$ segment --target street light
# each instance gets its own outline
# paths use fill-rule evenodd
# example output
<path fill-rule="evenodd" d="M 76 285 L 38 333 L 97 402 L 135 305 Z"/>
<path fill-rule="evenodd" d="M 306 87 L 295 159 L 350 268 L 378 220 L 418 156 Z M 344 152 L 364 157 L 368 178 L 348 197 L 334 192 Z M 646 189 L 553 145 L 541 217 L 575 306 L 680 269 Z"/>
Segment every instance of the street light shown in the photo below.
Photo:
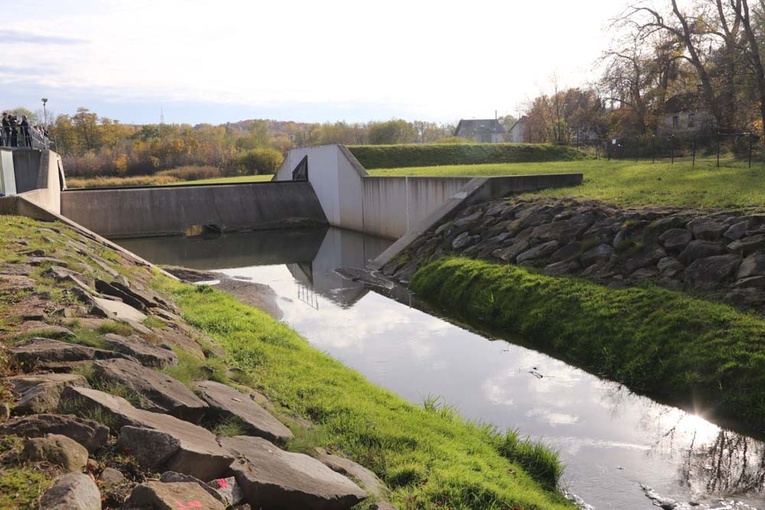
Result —
<path fill-rule="evenodd" d="M 42 99 L 44 114 L 43 124 L 46 129 L 47 129 L 47 117 L 46 104 L 48 100 L 47 98 L 42 98 Z"/>

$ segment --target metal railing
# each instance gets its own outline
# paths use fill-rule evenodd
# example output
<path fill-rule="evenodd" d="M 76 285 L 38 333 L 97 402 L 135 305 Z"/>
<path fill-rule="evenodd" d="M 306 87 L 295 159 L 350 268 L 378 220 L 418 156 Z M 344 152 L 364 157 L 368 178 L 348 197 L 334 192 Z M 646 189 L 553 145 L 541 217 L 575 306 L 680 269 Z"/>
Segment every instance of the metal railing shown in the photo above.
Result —
<path fill-rule="evenodd" d="M 3 127 L 0 131 L 0 147 L 23 148 L 46 150 L 50 148 L 50 140 L 35 127 Z"/>

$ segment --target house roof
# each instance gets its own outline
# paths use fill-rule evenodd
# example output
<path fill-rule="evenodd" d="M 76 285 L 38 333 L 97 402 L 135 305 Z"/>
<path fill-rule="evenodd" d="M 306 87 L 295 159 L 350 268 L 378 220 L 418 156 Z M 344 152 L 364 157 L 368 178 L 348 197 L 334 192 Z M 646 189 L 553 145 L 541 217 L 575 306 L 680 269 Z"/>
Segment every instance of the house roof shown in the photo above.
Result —
<path fill-rule="evenodd" d="M 699 109 L 699 98 L 697 94 L 691 93 L 685 93 L 672 96 L 664 103 L 664 109 L 665 113 L 679 113 L 697 110 Z"/>
<path fill-rule="evenodd" d="M 489 132 L 495 134 L 502 134 L 506 133 L 505 128 L 501 125 L 497 119 L 468 119 L 470 120 L 461 119 L 458 124 L 456 130 L 457 134 L 463 131 L 474 133 L 479 132 Z"/>
<path fill-rule="evenodd" d="M 515 122 L 511 127 L 508 132 L 512 132 L 518 127 L 519 129 L 523 127 L 523 123 L 524 124 L 528 121 L 528 117 L 524 115 Z"/>

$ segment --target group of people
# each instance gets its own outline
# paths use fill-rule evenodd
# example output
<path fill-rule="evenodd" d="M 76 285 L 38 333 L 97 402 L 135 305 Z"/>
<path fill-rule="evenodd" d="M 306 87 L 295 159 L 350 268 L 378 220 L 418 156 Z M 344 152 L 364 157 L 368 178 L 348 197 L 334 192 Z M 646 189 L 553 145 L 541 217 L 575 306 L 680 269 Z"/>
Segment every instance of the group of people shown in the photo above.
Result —
<path fill-rule="evenodd" d="M 45 127 L 37 125 L 30 125 L 26 115 L 21 115 L 20 118 L 16 115 L 8 112 L 2 112 L 2 129 L 0 132 L 0 146 L 13 147 L 27 147 L 32 148 L 38 145 L 47 146 L 48 135 Z"/>

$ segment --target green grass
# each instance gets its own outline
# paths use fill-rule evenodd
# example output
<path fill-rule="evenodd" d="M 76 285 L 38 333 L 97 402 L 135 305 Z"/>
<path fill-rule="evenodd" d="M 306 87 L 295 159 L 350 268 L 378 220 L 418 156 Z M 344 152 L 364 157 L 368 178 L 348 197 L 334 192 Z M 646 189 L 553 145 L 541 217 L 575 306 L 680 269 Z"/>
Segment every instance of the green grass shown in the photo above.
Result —
<path fill-rule="evenodd" d="M 589 160 L 540 163 L 525 163 L 404 168 L 396 168 L 370 171 L 373 176 L 486 176 L 582 172 L 584 179 L 582 186 L 546 190 L 534 193 L 541 196 L 556 197 L 567 196 L 586 199 L 597 199 L 620 207 L 658 205 L 679 206 L 703 209 L 755 207 L 762 208 L 765 203 L 765 164 L 758 162 L 749 169 L 746 163 L 727 158 L 721 161 L 721 168 L 716 167 L 715 159 L 697 160 L 694 168 L 689 159 L 677 160 L 672 165 L 666 160 L 652 162 Z"/>
<path fill-rule="evenodd" d="M 269 174 L 265 175 L 251 175 L 206 179 L 191 181 L 172 182 L 170 185 L 195 185 L 218 184 L 256 183 L 259 182 L 267 182 L 272 180 L 273 176 L 274 175 Z"/>
<path fill-rule="evenodd" d="M 50 484 L 55 473 L 51 470 L 36 468 L 22 460 L 24 439 L 14 436 L 2 436 L 0 440 L 0 487 L 0 509 L 30 509 L 39 507 L 39 497 Z"/>
<path fill-rule="evenodd" d="M 595 373 L 623 383 L 633 390 L 724 422 L 729 421 L 744 429 L 762 431 L 765 426 L 765 319 L 737 311 L 724 304 L 710 302 L 651 286 L 620 289 L 611 289 L 578 279 L 550 277 L 518 267 L 460 258 L 438 260 L 418 270 L 409 287 L 421 297 L 474 325 L 520 336 L 535 349 L 551 353 Z"/>
<path fill-rule="evenodd" d="M 297 333 L 263 313 L 211 288 L 183 286 L 167 282 L 187 321 L 214 337 L 228 350 L 231 365 L 252 375 L 258 386 L 282 411 L 308 418 L 318 425 L 306 430 L 296 427 L 295 448 L 306 442 L 305 433 L 311 441 L 322 437 L 324 447 L 332 451 L 340 451 L 376 472 L 393 489 L 393 502 L 401 508 L 474 508 L 498 509 L 511 507 L 556 509 L 573 507 L 554 489 L 562 470 L 555 453 L 543 447 L 520 440 L 514 433 L 500 433 L 489 426 L 466 422 L 454 411 L 430 402 L 424 408 L 418 407 L 368 382 L 356 372 L 311 347 Z"/>
<path fill-rule="evenodd" d="M 584 159 L 586 155 L 581 151 L 571 147 L 551 144 L 483 143 L 462 143 L 458 144 L 412 144 L 347 146 L 351 152 L 364 167 L 368 169 L 423 166 L 428 165 L 502 163 L 556 161 Z"/>
<path fill-rule="evenodd" d="M 105 177 L 83 178 L 74 177 L 67 179 L 67 185 L 69 189 L 76 189 L 110 187 L 136 187 L 179 185 L 193 185 L 260 182 L 270 181 L 274 175 L 251 175 L 192 180 L 182 180 L 175 177 L 164 175 L 150 175 L 148 176 L 118 177 Z"/>

